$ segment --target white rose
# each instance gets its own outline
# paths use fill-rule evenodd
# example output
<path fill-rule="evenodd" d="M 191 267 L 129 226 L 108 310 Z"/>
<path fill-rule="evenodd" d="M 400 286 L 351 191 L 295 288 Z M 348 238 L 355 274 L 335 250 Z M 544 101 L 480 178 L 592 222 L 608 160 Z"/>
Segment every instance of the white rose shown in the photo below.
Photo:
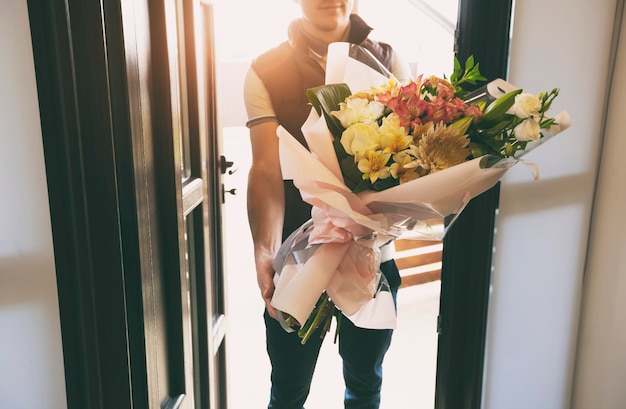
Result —
<path fill-rule="evenodd" d="M 521 93 L 515 97 L 515 101 L 509 112 L 515 115 L 519 118 L 524 118 L 533 117 L 538 115 L 541 108 L 541 103 L 539 99 L 535 95 L 528 93 Z"/>
<path fill-rule="evenodd" d="M 541 129 L 538 121 L 532 118 L 528 118 L 514 128 L 514 134 L 516 139 L 520 141 L 536 141 L 540 139 L 541 133 Z"/>
<path fill-rule="evenodd" d="M 383 104 L 377 101 L 369 101 L 368 99 L 360 98 L 348 98 L 345 102 L 341 102 L 339 111 L 332 111 L 331 114 L 339 119 L 343 127 L 347 128 L 352 125 L 359 122 L 366 123 L 374 122 L 381 117 L 385 108 Z"/>
<path fill-rule="evenodd" d="M 361 155 L 365 152 L 378 149 L 380 146 L 380 136 L 376 124 L 369 124 L 357 123 L 347 128 L 343 133 L 340 142 L 348 154 L 353 155 Z"/>

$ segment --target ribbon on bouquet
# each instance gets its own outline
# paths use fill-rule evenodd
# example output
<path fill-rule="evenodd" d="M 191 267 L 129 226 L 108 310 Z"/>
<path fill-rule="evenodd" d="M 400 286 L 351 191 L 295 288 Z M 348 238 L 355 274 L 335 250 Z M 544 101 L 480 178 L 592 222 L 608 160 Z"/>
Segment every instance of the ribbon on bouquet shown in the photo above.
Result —
<path fill-rule="evenodd" d="M 275 276 L 275 289 L 271 304 L 277 309 L 292 316 L 301 324 L 306 321 L 321 293 L 325 290 L 329 297 L 342 313 L 356 325 L 361 327 L 379 329 L 396 327 L 395 305 L 386 279 L 379 270 L 381 253 L 379 249 L 382 238 L 375 234 L 365 237 L 349 239 L 345 241 L 331 241 L 311 244 L 314 227 L 312 218 L 288 237 L 284 242 L 274 260 L 274 269 L 279 272 Z M 284 323 L 282 314 L 278 314 L 279 320 L 284 329 L 289 332 L 294 331 Z"/>

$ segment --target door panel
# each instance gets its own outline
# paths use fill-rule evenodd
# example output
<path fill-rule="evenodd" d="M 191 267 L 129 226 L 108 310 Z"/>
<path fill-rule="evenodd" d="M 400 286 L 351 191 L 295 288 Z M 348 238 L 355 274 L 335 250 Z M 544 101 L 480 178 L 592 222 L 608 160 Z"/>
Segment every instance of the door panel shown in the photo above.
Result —
<path fill-rule="evenodd" d="M 145 278 L 146 324 L 153 323 L 146 338 L 146 356 L 149 363 L 148 373 L 152 375 L 148 386 L 149 396 L 158 396 L 158 402 L 151 401 L 151 407 L 186 408 L 218 408 L 224 397 L 225 366 L 221 365 L 220 358 L 225 331 L 220 234 L 221 202 L 216 142 L 214 103 L 211 89 L 213 70 L 211 66 L 212 36 L 211 5 L 192 0 L 164 0 L 160 2 L 149 2 L 144 9 L 134 8 L 135 20 L 148 17 L 146 31 L 138 34 L 138 47 L 143 47 L 146 71 L 139 70 L 143 104 L 142 115 L 143 129 L 150 131 L 147 137 L 144 132 L 146 157 L 142 163 L 152 177 L 148 183 L 154 190 L 150 215 L 156 219 L 150 229 L 152 270 Z M 137 29 L 146 27 L 137 23 Z"/>
<path fill-rule="evenodd" d="M 183 363 L 183 368 L 176 376 L 183 376 L 184 382 L 179 383 L 186 391 L 181 408 L 225 407 L 225 366 L 223 362 L 225 330 L 225 318 L 221 247 L 221 173 L 217 171 L 219 163 L 219 136 L 216 131 L 215 103 L 212 85 L 213 81 L 212 56 L 213 52 L 212 23 L 212 4 L 190 0 L 165 0 L 164 9 L 171 102 L 172 131 L 170 135 L 177 196 L 177 217 L 179 276 L 180 299 L 173 298 L 175 313 L 180 313 L 180 325 L 173 341 L 182 344 L 182 350 L 173 354 L 176 363 Z M 179 311 L 177 302 L 181 302 Z"/>
<path fill-rule="evenodd" d="M 138 0 L 134 1 L 28 0 L 34 53 L 55 248 L 69 409 L 148 408 L 225 408 L 224 353 L 225 323 L 221 247 L 221 188 L 213 88 L 211 5 L 195 0 Z"/>

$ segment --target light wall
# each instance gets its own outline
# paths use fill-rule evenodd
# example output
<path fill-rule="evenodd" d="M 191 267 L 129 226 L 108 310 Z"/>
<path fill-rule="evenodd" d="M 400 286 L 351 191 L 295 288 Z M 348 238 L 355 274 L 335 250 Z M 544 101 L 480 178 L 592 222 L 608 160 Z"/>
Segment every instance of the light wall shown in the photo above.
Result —
<path fill-rule="evenodd" d="M 626 237 L 626 219 L 623 214 L 626 207 L 626 167 L 624 163 L 624 154 L 626 147 L 623 122 L 626 111 L 626 80 L 623 75 L 626 71 L 626 13 L 622 12 L 622 23 L 608 113 L 607 124 L 600 168 L 600 174 L 592 221 L 589 255 L 584 280 L 583 309 L 575 376 L 572 409 L 599 408 L 626 408 L 626 389 L 623 381 L 626 377 Z"/>
<path fill-rule="evenodd" d="M 600 263 L 590 263 L 586 269 L 588 240 L 594 203 L 595 183 L 601 146 L 611 39 L 616 5 L 614 0 L 591 2 L 584 0 L 517 0 L 515 4 L 509 78 L 512 83 L 533 92 L 559 87 L 562 91 L 553 107 L 554 113 L 567 109 L 573 120 L 573 126 L 525 157 L 541 167 L 541 179 L 535 182 L 524 166 L 517 166 L 503 178 L 495 247 L 495 255 L 487 346 L 484 409 L 571 409 L 582 292 L 589 289 L 587 281 L 583 287 L 583 277 L 597 274 L 609 278 Z M 614 250 L 624 272 L 624 252 L 620 253 L 603 230 L 592 235 L 591 248 L 609 247 Z M 607 226 L 595 225 L 602 230 L 619 219 L 621 212 L 615 206 L 605 206 Z M 624 184 L 603 173 L 601 181 L 613 185 L 605 189 L 623 189 Z M 595 298 L 607 297 L 607 305 L 620 300 L 619 293 L 601 294 L 595 291 Z M 619 408 L 614 401 L 608 405 L 579 406 L 582 408 Z M 597 343 L 591 349 L 617 346 Z M 623 375 L 626 363 L 617 364 Z M 609 139 L 618 138 L 614 130 Z"/>
<path fill-rule="evenodd" d="M 66 409 L 66 401 L 60 323 L 43 151 L 36 89 L 35 76 L 26 0 L 2 0 L 0 7 L 0 184 L 2 191 L 0 207 L 0 408 L 23 409 Z"/>

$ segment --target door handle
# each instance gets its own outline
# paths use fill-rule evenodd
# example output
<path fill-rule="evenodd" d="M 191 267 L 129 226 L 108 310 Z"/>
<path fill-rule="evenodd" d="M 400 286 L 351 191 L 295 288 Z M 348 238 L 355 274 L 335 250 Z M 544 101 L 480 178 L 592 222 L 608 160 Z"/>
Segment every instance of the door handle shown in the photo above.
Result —
<path fill-rule="evenodd" d="M 235 169 L 227 170 L 230 168 L 234 165 L 234 161 L 228 161 L 224 155 L 220 155 L 220 170 L 221 174 L 225 174 L 228 170 L 228 174 L 231 175 L 236 172 L 238 168 L 233 168 Z"/>

